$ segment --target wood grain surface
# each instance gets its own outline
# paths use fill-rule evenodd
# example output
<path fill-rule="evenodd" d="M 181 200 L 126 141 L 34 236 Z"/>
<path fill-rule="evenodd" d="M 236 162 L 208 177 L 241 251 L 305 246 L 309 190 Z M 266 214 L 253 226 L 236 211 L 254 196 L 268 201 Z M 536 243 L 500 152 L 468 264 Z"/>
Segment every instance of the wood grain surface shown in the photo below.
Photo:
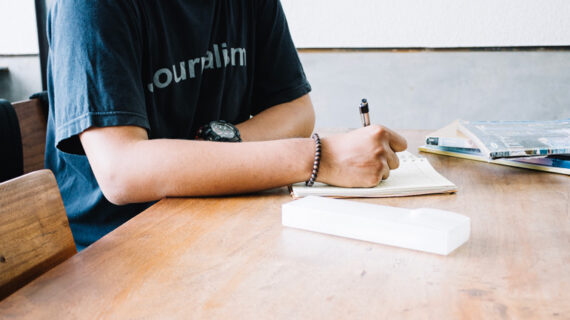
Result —
<path fill-rule="evenodd" d="M 0 300 L 40 275 L 76 253 L 75 246 L 63 204 L 55 178 L 50 170 L 40 170 L 0 184 Z"/>
<path fill-rule="evenodd" d="M 358 200 L 379 204 L 410 208 L 431 207 L 458 212 L 471 217 L 471 240 L 448 256 L 442 256 L 281 227 L 281 204 L 292 200 L 283 188 L 251 195 L 211 198 L 165 199 L 0 303 L 2 318 L 57 319 L 186 319 L 190 318 L 249 319 L 570 319 L 570 177 L 423 153 L 427 157 L 434 167 L 460 187 L 457 194 Z M 426 131 L 404 131 L 414 154 Z"/>
<path fill-rule="evenodd" d="M 34 171 L 39 170 L 44 168 L 44 159 L 47 124 L 47 119 L 43 111 L 40 99 L 31 99 L 25 101 L 17 102 L 13 104 L 14 109 L 18 117 L 20 126 L 23 147 L 24 169 L 24 173 L 28 173 Z"/>

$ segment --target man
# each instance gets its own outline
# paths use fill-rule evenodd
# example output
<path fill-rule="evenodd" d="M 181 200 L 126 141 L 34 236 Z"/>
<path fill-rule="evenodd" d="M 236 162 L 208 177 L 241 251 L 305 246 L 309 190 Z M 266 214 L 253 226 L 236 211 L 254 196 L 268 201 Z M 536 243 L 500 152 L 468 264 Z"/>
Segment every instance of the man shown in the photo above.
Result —
<path fill-rule="evenodd" d="M 48 65 L 48 89 L 51 110 L 48 125 L 46 164 L 56 175 L 77 246 L 81 250 L 161 198 L 169 196 L 201 196 L 246 193 L 308 180 L 312 176 L 315 157 L 315 140 L 308 138 L 314 127 L 314 112 L 308 93 L 310 89 L 290 36 L 279 0 L 131 0 L 63 1 L 54 3 L 48 23 L 50 54 Z M 404 150 L 407 144 L 401 136 L 380 126 L 372 126 L 348 133 L 322 139 L 322 151 L 317 180 L 340 186 L 373 186 L 389 175 L 389 170 L 398 167 L 398 159 L 394 152 Z M 219 119 L 234 124 L 214 123 L 240 132 L 242 143 L 202 141 L 204 133 L 215 134 L 207 125 Z"/>

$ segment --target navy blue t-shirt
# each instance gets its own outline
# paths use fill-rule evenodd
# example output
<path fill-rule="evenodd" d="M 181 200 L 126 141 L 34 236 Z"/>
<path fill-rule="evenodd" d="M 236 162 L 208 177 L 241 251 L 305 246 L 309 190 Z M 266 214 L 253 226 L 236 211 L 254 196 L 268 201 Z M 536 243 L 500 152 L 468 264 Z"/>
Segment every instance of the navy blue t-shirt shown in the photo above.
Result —
<path fill-rule="evenodd" d="M 130 125 L 146 128 L 150 139 L 163 138 L 192 139 L 198 127 L 212 120 L 222 119 L 237 124 L 272 106 L 290 101 L 308 93 L 310 89 L 291 38 L 280 2 L 276 0 L 127 0 L 65 1 L 55 2 L 50 12 L 48 24 L 48 36 L 50 47 L 48 63 L 48 92 L 50 101 L 45 165 L 55 173 L 78 249 L 87 246 L 148 207 L 151 203 L 116 206 L 105 199 L 93 174 L 78 137 L 80 133 L 91 127 L 120 126 Z"/>

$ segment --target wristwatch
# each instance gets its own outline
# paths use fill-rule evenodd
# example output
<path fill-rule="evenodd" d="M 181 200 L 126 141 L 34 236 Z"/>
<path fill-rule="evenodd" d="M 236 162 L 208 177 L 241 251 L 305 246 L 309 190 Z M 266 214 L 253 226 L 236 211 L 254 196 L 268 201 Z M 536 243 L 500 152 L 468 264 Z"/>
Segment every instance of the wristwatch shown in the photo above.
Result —
<path fill-rule="evenodd" d="M 196 139 L 201 140 L 211 141 L 226 142 L 240 142 L 242 141 L 239 130 L 232 124 L 222 120 L 218 120 L 216 121 L 212 121 L 204 125 L 199 128 L 196 134 Z"/>

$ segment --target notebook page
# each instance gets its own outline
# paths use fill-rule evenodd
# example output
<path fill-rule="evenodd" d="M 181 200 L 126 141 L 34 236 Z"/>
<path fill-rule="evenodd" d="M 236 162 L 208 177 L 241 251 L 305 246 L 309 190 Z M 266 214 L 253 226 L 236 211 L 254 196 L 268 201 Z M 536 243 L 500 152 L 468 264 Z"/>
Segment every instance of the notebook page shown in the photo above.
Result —
<path fill-rule="evenodd" d="M 332 186 L 321 183 L 317 183 L 312 187 L 306 187 L 303 182 L 292 185 L 292 192 L 294 197 L 302 197 L 310 195 L 340 197 L 374 197 L 403 196 L 421 194 L 447 192 L 454 192 L 457 188 L 454 184 L 437 172 L 430 164 L 427 159 L 418 157 L 407 151 L 397 153 L 400 160 L 400 168 L 390 171 L 390 176 L 387 180 L 383 180 L 378 186 L 371 188 L 345 188 Z"/>

